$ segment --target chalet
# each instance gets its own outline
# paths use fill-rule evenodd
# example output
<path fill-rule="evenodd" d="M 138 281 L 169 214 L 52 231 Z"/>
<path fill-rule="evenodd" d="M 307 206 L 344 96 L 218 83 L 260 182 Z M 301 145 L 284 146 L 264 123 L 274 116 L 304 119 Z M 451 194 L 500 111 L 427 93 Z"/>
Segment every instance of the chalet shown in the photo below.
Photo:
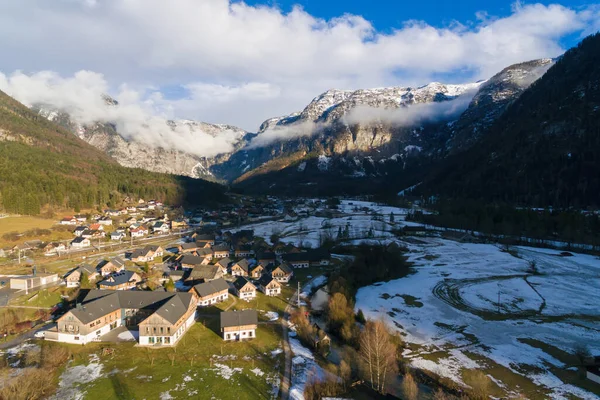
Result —
<path fill-rule="evenodd" d="M 228 299 L 229 285 L 224 279 L 221 278 L 196 285 L 191 289 L 197 297 L 197 306 L 202 307 L 224 301 Z"/>
<path fill-rule="evenodd" d="M 177 261 L 181 268 L 186 269 L 192 269 L 196 267 L 197 266 L 204 265 L 203 263 L 205 259 L 202 257 L 197 256 L 188 254 L 184 254 L 186 255 L 180 256 L 177 260 Z"/>
<path fill-rule="evenodd" d="M 229 267 L 232 262 L 230 258 L 226 257 L 226 258 L 219 259 L 216 263 L 215 266 L 219 267 L 223 274 L 226 274 L 228 271 Z"/>
<path fill-rule="evenodd" d="M 125 239 L 126 235 L 124 231 L 117 230 L 117 231 L 112 232 L 110 235 L 111 240 L 116 241 L 120 241 L 124 239 Z"/>
<path fill-rule="evenodd" d="M 72 241 L 71 240 L 70 246 L 74 248 L 84 248 L 89 247 L 91 246 L 91 242 L 89 238 L 77 237 Z"/>
<path fill-rule="evenodd" d="M 198 283 L 211 281 L 219 279 L 223 277 L 223 274 L 220 268 L 214 265 L 201 265 L 193 268 L 185 282 L 187 283 L 194 284 Z"/>
<path fill-rule="evenodd" d="M 229 257 L 230 255 L 230 247 L 226 245 L 215 245 L 217 246 L 213 246 L 212 251 L 213 249 L 213 257 L 218 259 L 223 258 Z"/>
<path fill-rule="evenodd" d="M 116 272 L 111 274 L 103 280 L 98 283 L 98 288 L 106 290 L 129 290 L 135 288 L 140 281 L 141 281 L 141 277 L 136 273 L 132 271 L 122 270 L 124 271 Z"/>
<path fill-rule="evenodd" d="M 107 261 L 105 259 L 99 263 L 96 268 L 101 275 L 105 276 L 109 275 L 113 273 L 122 271 L 125 267 L 125 263 L 120 257 L 115 257 Z"/>
<path fill-rule="evenodd" d="M 195 242 L 197 243 L 195 244 L 199 247 L 197 248 L 207 249 L 211 249 L 214 243 L 209 242 L 211 241 L 205 241 L 199 240 Z"/>
<path fill-rule="evenodd" d="M 210 248 L 201 248 L 197 250 L 196 250 L 195 254 L 201 257 L 203 257 L 207 260 L 209 261 L 213 260 L 213 250 Z"/>
<path fill-rule="evenodd" d="M 132 238 L 141 237 L 148 235 L 148 229 L 143 226 L 140 226 L 140 227 L 132 229 L 130 229 L 130 234 Z"/>
<path fill-rule="evenodd" d="M 238 341 L 246 339 L 252 339 L 256 337 L 256 331 L 258 323 L 258 319 L 257 310 L 248 310 L 231 311 L 221 312 L 220 317 L 220 325 L 223 339 L 227 341 Z"/>
<path fill-rule="evenodd" d="M 84 344 L 99 340 L 107 333 L 121 326 L 139 330 L 139 345 L 170 346 L 176 344 L 194 322 L 196 306 L 192 293 L 184 293 L 136 291 L 114 291 L 92 290 L 86 296 L 82 302 L 58 319 L 56 328 L 46 331 L 45 339 L 55 341 L 78 344 Z"/>
<path fill-rule="evenodd" d="M 264 266 L 266 266 L 270 264 L 274 264 L 277 260 L 276 254 L 273 252 L 261 252 L 263 253 L 259 254 L 257 258 L 258 262 Z"/>
<path fill-rule="evenodd" d="M 132 225 L 137 223 L 137 219 L 134 217 L 130 217 L 125 220 L 125 224 L 128 226 L 132 226 Z"/>
<path fill-rule="evenodd" d="M 108 209 L 103 211 L 106 216 L 111 216 L 116 217 L 120 215 L 121 214 L 119 210 Z"/>
<path fill-rule="evenodd" d="M 210 244 L 210 246 L 216 245 L 215 244 L 215 237 L 214 235 L 206 234 L 201 234 L 196 232 L 192 235 L 192 239 L 197 242 L 206 242 Z"/>
<path fill-rule="evenodd" d="M 245 278 L 240 276 L 233 283 L 234 291 L 239 298 L 247 301 L 256 297 L 256 287 Z"/>
<path fill-rule="evenodd" d="M 48 243 L 44 248 L 43 250 L 45 255 L 49 256 L 59 254 L 66 251 L 67 249 L 64 243 L 53 242 L 52 243 Z"/>
<path fill-rule="evenodd" d="M 20 290 L 29 290 L 40 287 L 50 285 L 54 285 L 60 283 L 60 280 L 57 274 L 39 274 L 35 273 L 32 275 L 28 275 L 14 276 L 10 278 L 10 288 Z"/>
<path fill-rule="evenodd" d="M 266 274 L 260 278 L 258 282 L 258 286 L 263 293 L 268 296 L 276 296 L 281 294 L 281 285 L 276 279 L 272 277 Z"/>
<path fill-rule="evenodd" d="M 152 229 L 153 233 L 168 234 L 170 230 L 168 223 L 160 221 L 156 221 L 152 226 Z"/>
<path fill-rule="evenodd" d="M 290 280 L 293 275 L 293 270 L 288 263 L 284 262 L 278 265 L 273 265 L 272 263 L 272 268 L 269 272 L 270 276 L 276 280 L 281 283 L 286 283 Z"/>
<path fill-rule="evenodd" d="M 73 232 L 73 234 L 77 237 L 81 237 L 83 233 L 84 232 L 88 230 L 88 227 L 86 226 L 77 226 Z"/>
<path fill-rule="evenodd" d="M 236 258 L 252 257 L 256 254 L 250 245 L 237 245 L 234 252 Z"/>
<path fill-rule="evenodd" d="M 296 253 L 287 253 L 282 256 L 283 260 L 288 262 L 293 268 L 307 268 L 310 266 L 326 266 L 330 264 L 330 256 L 328 252 L 320 250 L 313 250 L 309 251 Z"/>
<path fill-rule="evenodd" d="M 96 280 L 100 275 L 95 269 L 95 268 L 88 264 L 82 264 L 77 267 L 71 270 L 65 274 L 63 278 L 65 282 L 67 288 L 79 287 L 80 285 L 83 274 L 87 275 L 89 281 L 92 282 Z"/>
<path fill-rule="evenodd" d="M 259 279 L 263 273 L 265 269 L 265 267 L 264 265 L 259 263 L 260 264 L 253 265 L 250 269 L 249 276 L 253 279 Z"/>
<path fill-rule="evenodd" d="M 63 225 L 77 225 L 77 219 L 73 217 L 67 217 L 62 219 L 61 218 L 60 224 Z"/>
<path fill-rule="evenodd" d="M 78 214 L 80 215 L 75 215 L 74 218 L 75 218 L 77 222 L 81 223 L 85 223 L 87 221 L 87 217 L 84 215 Z"/>
<path fill-rule="evenodd" d="M 164 256 L 164 252 L 161 246 L 149 245 L 141 249 L 137 249 L 132 252 L 130 257 L 131 261 L 136 262 L 144 262 L 153 261 L 155 258 Z"/>
<path fill-rule="evenodd" d="M 178 250 L 180 254 L 189 253 L 193 253 L 200 249 L 200 247 L 194 242 L 190 243 L 183 243 L 178 246 Z"/>
<path fill-rule="evenodd" d="M 236 276 L 241 276 L 245 277 L 249 276 L 250 267 L 250 263 L 247 259 L 243 259 L 231 265 L 231 275 Z"/>

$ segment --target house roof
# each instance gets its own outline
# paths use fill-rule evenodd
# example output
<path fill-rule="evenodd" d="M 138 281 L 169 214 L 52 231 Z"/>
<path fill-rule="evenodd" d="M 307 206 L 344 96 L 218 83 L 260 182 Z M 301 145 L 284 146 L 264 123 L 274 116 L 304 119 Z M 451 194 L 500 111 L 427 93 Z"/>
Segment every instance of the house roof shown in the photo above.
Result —
<path fill-rule="evenodd" d="M 205 258 L 197 256 L 191 255 L 183 255 L 180 260 L 181 264 L 197 265 L 201 265 L 201 264 L 204 259 Z"/>
<path fill-rule="evenodd" d="M 221 329 L 228 327 L 231 327 L 247 325 L 254 325 L 258 324 L 258 318 L 257 311 L 252 309 L 248 309 L 244 310 L 232 311 L 221 312 L 220 317 L 220 323 Z"/>
<path fill-rule="evenodd" d="M 195 240 L 198 241 L 213 241 L 215 240 L 215 236 L 214 235 L 204 234 L 199 234 L 195 236 Z"/>
<path fill-rule="evenodd" d="M 227 282 L 222 278 L 218 279 L 199 284 L 194 286 L 194 288 L 200 297 L 204 297 L 209 296 L 215 294 L 224 290 L 228 290 L 229 286 Z"/>
<path fill-rule="evenodd" d="M 215 264 L 217 264 L 224 268 L 227 268 L 232 261 L 229 257 L 226 257 L 221 259 Z"/>
<path fill-rule="evenodd" d="M 126 262 L 119 257 L 114 257 L 109 260 L 109 262 L 110 262 L 114 265 L 118 267 L 124 267 Z"/>
<path fill-rule="evenodd" d="M 69 276 L 75 272 L 86 273 L 88 276 L 93 274 L 96 273 L 95 268 L 88 264 L 82 264 L 72 269 L 65 274 L 64 277 L 65 278 Z"/>
<path fill-rule="evenodd" d="M 277 285 L 281 286 L 273 277 L 267 274 L 265 275 L 263 275 L 258 281 L 258 282 L 261 286 L 265 287 L 271 283 L 272 282 L 276 282 L 277 284 Z"/>
<path fill-rule="evenodd" d="M 162 317 L 171 323 L 175 323 L 186 313 L 193 296 L 189 293 L 179 292 L 175 293 L 171 292 L 125 291 L 91 290 L 84 299 L 82 303 L 70 311 L 73 315 L 83 323 L 88 323 L 100 318 L 108 313 L 121 308 L 134 309 L 154 309 Z"/>
<path fill-rule="evenodd" d="M 116 286 L 124 284 L 130 282 L 136 273 L 132 271 L 122 270 L 124 271 L 117 272 L 110 275 L 105 279 L 99 282 L 100 285 L 105 286 Z"/>
<path fill-rule="evenodd" d="M 296 253 L 288 253 L 283 255 L 282 258 L 286 261 L 294 262 L 301 261 L 307 261 L 311 262 L 318 261 L 325 259 L 330 259 L 330 255 L 327 251 L 317 250 L 313 250 L 309 251 Z"/>
<path fill-rule="evenodd" d="M 237 245 L 235 249 L 236 252 L 251 252 L 252 250 L 252 246 L 250 245 Z"/>
<path fill-rule="evenodd" d="M 147 256 L 151 251 L 151 250 L 147 248 L 142 248 L 144 249 L 136 249 L 132 252 L 131 257 L 132 260 L 137 258 L 140 257 Z"/>
<path fill-rule="evenodd" d="M 272 271 L 273 271 L 278 268 L 287 274 L 291 274 L 293 272 L 293 268 L 286 262 L 284 262 L 278 265 L 274 266 L 273 265 Z"/>
<path fill-rule="evenodd" d="M 198 248 L 198 245 L 194 242 L 190 242 L 192 243 L 183 243 L 180 245 L 183 250 L 189 250 Z"/>
<path fill-rule="evenodd" d="M 239 291 L 240 290 L 245 286 L 248 284 L 255 286 L 245 278 L 243 277 L 239 277 L 233 282 L 233 287 L 234 285 L 235 289 Z"/>
<path fill-rule="evenodd" d="M 272 252 L 264 252 L 257 257 L 260 260 L 275 260 L 276 258 L 276 254 Z"/>
<path fill-rule="evenodd" d="M 216 245 L 215 247 L 214 245 L 212 250 L 215 252 L 221 252 L 225 251 L 229 252 L 230 251 L 230 247 L 227 245 Z"/>
<path fill-rule="evenodd" d="M 215 279 L 218 274 L 220 270 L 218 266 L 212 265 L 201 265 L 193 268 L 188 279 L 195 280 L 205 279 L 206 280 Z"/>
<path fill-rule="evenodd" d="M 243 269 L 246 272 L 250 271 L 249 270 L 250 263 L 247 259 L 243 259 L 234 264 L 234 266 L 236 265 Z"/>
<path fill-rule="evenodd" d="M 81 242 L 88 240 L 89 242 L 89 239 L 82 237 L 77 237 L 73 239 L 71 243 L 83 243 Z"/>

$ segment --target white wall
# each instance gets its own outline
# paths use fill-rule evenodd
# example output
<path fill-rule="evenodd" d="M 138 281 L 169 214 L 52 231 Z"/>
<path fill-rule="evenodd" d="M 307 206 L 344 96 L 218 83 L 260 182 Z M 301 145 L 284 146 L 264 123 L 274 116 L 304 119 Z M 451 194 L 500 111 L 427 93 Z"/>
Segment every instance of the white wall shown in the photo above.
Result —
<path fill-rule="evenodd" d="M 255 338 L 256 334 L 256 330 L 254 329 L 250 329 L 248 330 L 240 330 L 225 332 L 223 332 L 223 337 L 225 341 L 231 341 L 238 340 L 251 339 Z M 230 335 L 228 339 L 227 335 Z"/>

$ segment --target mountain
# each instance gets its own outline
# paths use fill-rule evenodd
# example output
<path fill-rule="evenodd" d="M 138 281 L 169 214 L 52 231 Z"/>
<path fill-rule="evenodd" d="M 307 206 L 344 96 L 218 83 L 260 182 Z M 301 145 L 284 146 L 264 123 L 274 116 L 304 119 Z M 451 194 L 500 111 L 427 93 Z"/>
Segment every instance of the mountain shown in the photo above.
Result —
<path fill-rule="evenodd" d="M 546 73 L 519 96 L 496 121 L 487 128 L 483 139 L 475 146 L 455 154 L 439 165 L 417 190 L 421 193 L 429 195 L 434 194 L 457 199 L 472 199 L 484 202 L 501 202 L 531 206 L 578 207 L 600 207 L 600 35 L 596 34 L 585 39 L 576 47 L 566 52 Z"/>
<path fill-rule="evenodd" d="M 123 166 L 135 168 L 143 168 L 154 172 L 167 173 L 215 181 L 223 181 L 209 170 L 214 165 L 226 162 L 232 153 L 220 154 L 214 157 L 202 157 L 190 152 L 180 151 L 152 145 L 146 142 L 129 140 L 118 133 L 114 125 L 107 123 L 80 124 L 73 120 L 70 115 L 62 110 L 54 108 L 50 105 L 44 105 L 38 104 L 31 108 L 37 113 L 69 130 L 83 140 L 114 158 Z M 214 137 L 227 132 L 233 132 L 236 137 L 233 146 L 233 152 L 243 148 L 253 136 L 240 128 L 228 125 L 218 125 L 186 120 L 168 121 L 169 127 L 174 131 L 180 129 L 187 129 L 192 134 L 202 132 Z M 105 100 L 108 106 L 118 106 L 118 102 L 106 95 Z"/>
<path fill-rule="evenodd" d="M 140 169 L 122 167 L 113 159 L 60 126 L 37 114 L 4 93 L 0 91 L 0 207 L 8 212 L 33 215 L 42 212 L 46 207 L 75 209 L 116 205 L 126 196 L 153 198 L 173 204 L 200 203 L 224 198 L 223 187 L 200 180 L 150 172 Z"/>

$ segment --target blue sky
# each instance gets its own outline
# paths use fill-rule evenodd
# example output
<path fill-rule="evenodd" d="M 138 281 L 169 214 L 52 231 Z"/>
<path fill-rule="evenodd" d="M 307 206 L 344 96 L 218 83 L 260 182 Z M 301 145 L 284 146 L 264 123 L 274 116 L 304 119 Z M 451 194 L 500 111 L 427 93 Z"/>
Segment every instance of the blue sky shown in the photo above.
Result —
<path fill-rule="evenodd" d="M 121 127 L 126 137 L 138 137 L 149 119 L 155 122 L 171 117 L 235 125 L 254 132 L 264 120 L 302 110 L 314 97 L 331 88 L 348 90 L 387 86 L 419 86 L 434 81 L 446 83 L 464 83 L 487 79 L 511 64 L 541 58 L 557 57 L 583 37 L 600 29 L 600 5 L 577 0 L 522 2 L 501 1 L 361 0 L 248 0 L 243 3 L 236 0 L 0 0 L 0 55 L 0 88 L 25 103 L 47 102 L 73 114 L 82 122 L 111 120 Z M 115 97 L 123 107 L 107 112 L 99 99 L 103 92 Z M 202 154 L 212 154 L 227 147 L 228 143 L 213 143 L 202 141 Z M 143 137 L 148 140 L 165 136 L 150 129 Z M 187 140 L 177 140 L 174 144 L 187 146 Z"/>

